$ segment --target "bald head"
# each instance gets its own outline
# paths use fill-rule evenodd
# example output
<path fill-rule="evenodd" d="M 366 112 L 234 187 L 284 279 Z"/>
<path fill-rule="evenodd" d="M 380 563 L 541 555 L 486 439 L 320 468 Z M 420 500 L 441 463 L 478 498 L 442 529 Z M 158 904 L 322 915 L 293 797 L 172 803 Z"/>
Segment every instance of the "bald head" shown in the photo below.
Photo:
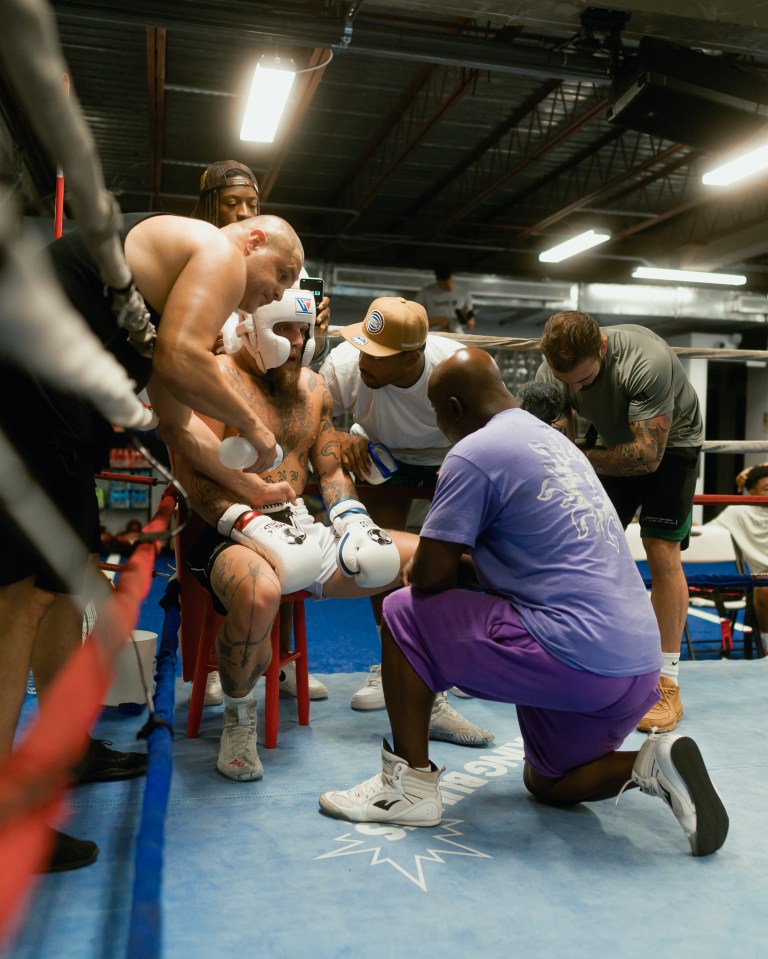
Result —
<path fill-rule="evenodd" d="M 298 278 L 303 264 L 304 254 L 302 244 L 292 227 L 283 219 L 270 215 L 260 215 L 229 224 L 220 230 L 246 255 L 246 290 L 239 308 L 251 314 L 260 307 L 281 299 L 285 290 L 291 288 Z"/>
<path fill-rule="evenodd" d="M 221 231 L 236 243 L 245 242 L 255 230 L 264 235 L 264 240 L 268 246 L 273 246 L 285 252 L 294 252 L 300 257 L 303 265 L 304 253 L 303 248 L 298 236 L 289 223 L 280 217 L 265 214 L 251 217 L 223 226 Z"/>
<path fill-rule="evenodd" d="M 486 425 L 491 418 L 500 412 L 518 405 L 505 386 L 498 368 L 490 354 L 478 348 L 461 348 L 439 363 L 432 372 L 428 386 L 428 395 L 437 417 L 438 426 L 451 442 L 455 442 Z"/>

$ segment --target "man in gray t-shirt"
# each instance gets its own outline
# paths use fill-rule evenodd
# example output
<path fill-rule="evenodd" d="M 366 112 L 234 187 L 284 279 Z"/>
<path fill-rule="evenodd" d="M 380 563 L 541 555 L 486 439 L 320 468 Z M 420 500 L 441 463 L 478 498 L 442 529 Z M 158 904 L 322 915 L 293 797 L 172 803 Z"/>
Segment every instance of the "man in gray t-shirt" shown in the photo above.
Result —
<path fill-rule="evenodd" d="M 470 333 L 475 327 L 475 316 L 471 294 L 464 286 L 456 282 L 452 266 L 445 261 L 435 267 L 435 282 L 422 288 L 416 295 L 415 301 L 423 305 L 428 315 L 430 332 Z"/>
<path fill-rule="evenodd" d="M 637 727 L 642 730 L 672 731 L 683 715 L 678 679 L 680 645 L 688 609 L 688 592 L 680 554 L 688 544 L 699 453 L 703 437 L 703 425 L 697 396 L 679 360 L 665 341 L 644 327 L 626 324 L 602 329 L 594 318 L 581 312 L 568 311 L 549 317 L 540 342 L 545 359 L 536 376 L 542 381 L 561 384 L 574 411 L 592 423 L 600 436 L 595 447 L 585 451 L 626 527 L 640 507 L 641 535 L 652 579 L 652 601 L 659 626 L 664 663 L 659 683 L 661 698 Z"/>

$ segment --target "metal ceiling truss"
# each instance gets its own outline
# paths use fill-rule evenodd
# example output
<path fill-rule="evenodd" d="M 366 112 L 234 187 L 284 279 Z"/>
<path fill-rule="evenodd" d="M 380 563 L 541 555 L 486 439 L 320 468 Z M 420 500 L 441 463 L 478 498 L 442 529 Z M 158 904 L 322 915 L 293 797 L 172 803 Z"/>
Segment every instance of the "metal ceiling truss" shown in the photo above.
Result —
<path fill-rule="evenodd" d="M 677 250 L 698 244 L 710 244 L 766 223 L 768 219 L 768 195 L 765 191 L 747 190 L 734 195 L 699 196 L 697 205 L 680 211 L 668 225 L 654 234 L 654 246 L 658 246 L 660 253 L 673 249 Z"/>
<path fill-rule="evenodd" d="M 659 140 L 650 140 L 645 134 L 620 130 L 618 135 L 610 133 L 601 141 L 602 148 L 588 151 L 581 161 L 564 164 L 547 177 L 545 182 L 526 192 L 526 198 L 533 194 L 538 208 L 555 211 L 517 234 L 519 239 L 541 233 L 573 214 L 584 210 L 590 205 L 602 200 L 610 205 L 617 193 L 630 194 L 641 178 L 658 170 L 659 163 L 689 148 Z M 508 205 L 520 205 L 522 195 Z"/>
<path fill-rule="evenodd" d="M 493 143 L 487 141 L 483 151 L 471 165 L 465 168 L 433 202 L 436 207 L 453 210 L 451 214 L 434 227 L 434 233 L 444 233 L 471 214 L 476 208 L 510 183 L 538 159 L 603 114 L 607 106 L 607 99 L 603 89 L 591 83 L 559 84 L 551 90 L 508 130 Z"/>
<path fill-rule="evenodd" d="M 350 178 L 345 178 L 345 185 L 333 198 L 331 203 L 353 208 L 360 212 L 370 204 L 379 191 L 429 134 L 463 99 L 474 87 L 481 72 L 462 68 L 429 66 L 424 68 L 400 100 L 361 156 L 356 161 Z"/>

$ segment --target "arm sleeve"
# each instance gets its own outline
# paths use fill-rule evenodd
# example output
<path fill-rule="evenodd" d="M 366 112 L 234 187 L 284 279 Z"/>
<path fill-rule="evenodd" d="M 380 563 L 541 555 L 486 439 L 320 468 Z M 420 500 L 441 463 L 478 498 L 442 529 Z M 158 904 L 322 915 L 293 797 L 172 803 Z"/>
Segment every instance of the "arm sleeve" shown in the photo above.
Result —
<path fill-rule="evenodd" d="M 633 422 L 650 419 L 674 411 L 674 396 L 671 360 L 666 350 L 662 352 L 654 348 L 632 365 L 627 374 L 624 386 L 628 401 L 628 421 Z"/>

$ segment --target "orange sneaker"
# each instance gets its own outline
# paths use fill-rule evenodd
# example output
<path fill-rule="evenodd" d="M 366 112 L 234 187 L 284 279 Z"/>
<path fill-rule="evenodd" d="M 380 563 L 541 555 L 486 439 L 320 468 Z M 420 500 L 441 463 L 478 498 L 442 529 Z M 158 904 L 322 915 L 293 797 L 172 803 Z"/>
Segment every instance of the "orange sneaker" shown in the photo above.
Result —
<path fill-rule="evenodd" d="M 684 712 L 680 696 L 679 686 L 672 680 L 664 676 L 660 676 L 658 687 L 662 699 L 654 705 L 638 724 L 637 729 L 644 732 L 649 732 L 654 728 L 659 732 L 668 732 L 674 730 L 677 724 L 683 717 Z"/>

